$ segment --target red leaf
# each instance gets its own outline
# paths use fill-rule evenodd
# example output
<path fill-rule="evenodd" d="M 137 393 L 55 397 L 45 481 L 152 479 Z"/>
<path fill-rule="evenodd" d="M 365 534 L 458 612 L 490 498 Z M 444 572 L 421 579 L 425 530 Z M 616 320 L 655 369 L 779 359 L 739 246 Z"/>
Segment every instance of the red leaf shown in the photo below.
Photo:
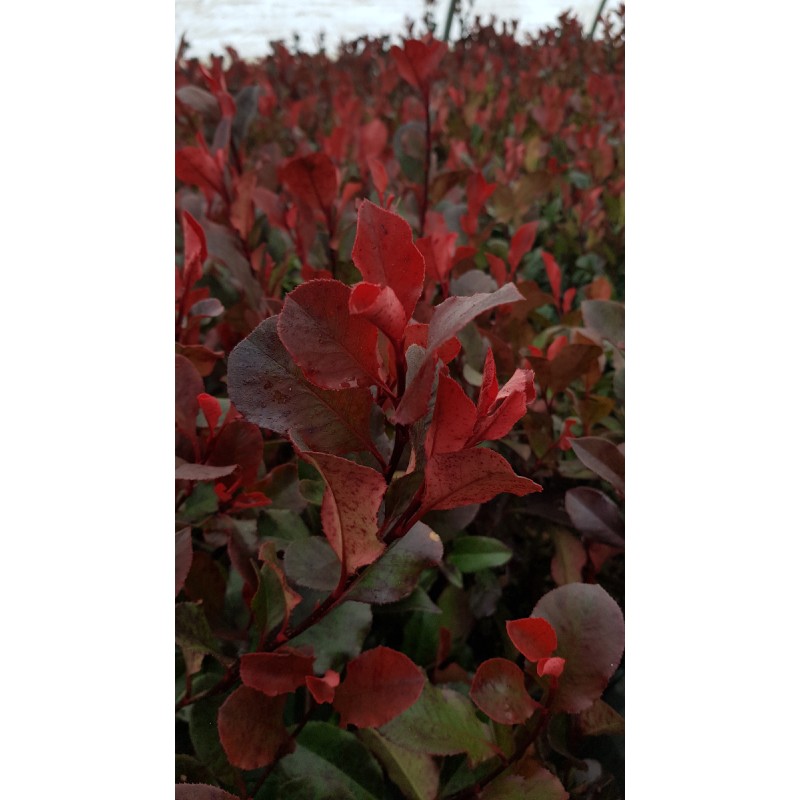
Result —
<path fill-rule="evenodd" d="M 349 663 L 345 680 L 336 692 L 333 704 L 334 709 L 340 713 L 342 727 L 351 724 L 359 728 L 373 728 L 386 724 L 414 704 L 421 694 L 425 681 L 424 672 L 404 654 L 386 647 L 380 646 L 362 654 Z"/>
<path fill-rule="evenodd" d="M 224 194 L 224 181 L 219 165 L 207 151 L 197 147 L 184 147 L 176 152 L 176 162 L 175 169 L 177 178 L 187 184 L 194 185 L 211 193 Z"/>
<path fill-rule="evenodd" d="M 197 396 L 198 403 L 206 419 L 209 428 L 212 433 L 216 430 L 218 422 L 221 416 L 222 412 L 220 404 L 218 400 L 210 395 L 203 392 Z"/>
<path fill-rule="evenodd" d="M 542 251 L 542 257 L 549 282 L 554 296 L 556 300 L 556 304 L 557 308 L 561 308 L 560 300 L 561 294 L 561 271 L 552 255 L 546 251 Z"/>
<path fill-rule="evenodd" d="M 483 418 L 488 412 L 497 397 L 499 387 L 496 375 L 496 368 L 495 361 L 492 349 L 490 347 L 487 351 L 484 364 L 483 376 L 478 398 L 477 411 L 478 418 Z"/>
<path fill-rule="evenodd" d="M 406 390 L 395 412 L 394 419 L 395 424 L 408 425 L 420 419 L 427 411 L 436 371 L 437 360 L 435 355 L 427 355 L 423 349 L 416 345 L 411 345 L 408 349 L 406 356 L 408 366 Z"/>
<path fill-rule="evenodd" d="M 232 351 L 228 361 L 228 386 L 231 399 L 238 410 L 250 421 L 257 425 L 302 441 L 308 448 L 336 454 L 375 449 L 369 434 L 372 399 L 368 388 L 333 391 L 321 389 L 306 381 L 281 342 L 277 332 L 278 316 L 266 320 Z"/>
<path fill-rule="evenodd" d="M 582 463 L 599 476 L 610 483 L 619 493 L 624 493 L 625 483 L 625 462 L 624 455 L 614 443 L 599 437 L 583 437 L 572 439 L 572 448 Z"/>
<path fill-rule="evenodd" d="M 261 432 L 257 426 L 242 419 L 236 419 L 224 425 L 212 442 L 210 452 L 206 459 L 206 464 L 218 466 L 228 464 L 238 464 L 242 470 L 241 482 L 245 487 L 256 480 L 259 467 L 263 461 L 263 450 L 264 444 Z"/>
<path fill-rule="evenodd" d="M 431 280 L 438 283 L 444 282 L 454 265 L 455 244 L 457 239 L 457 234 L 452 232 L 447 234 L 435 233 L 431 236 L 419 238 L 416 242 L 416 246 L 422 254 L 424 259 L 426 276 Z"/>
<path fill-rule="evenodd" d="M 281 340 L 308 380 L 319 387 L 334 390 L 366 386 L 380 382 L 377 354 L 377 328 L 365 318 L 351 315 L 349 310 L 350 288 L 336 280 L 313 280 L 299 286 L 287 296 L 278 323 L 278 332 Z"/>
<path fill-rule="evenodd" d="M 484 662 L 478 667 L 471 685 L 470 696 L 474 703 L 495 722 L 506 725 L 520 724 L 525 721 L 541 706 L 527 693 L 524 674 L 516 664 L 504 658 L 493 658 Z"/>
<path fill-rule="evenodd" d="M 471 321 L 483 313 L 498 306 L 524 299 L 516 287 L 512 284 L 507 284 L 492 293 L 479 293 L 469 296 L 454 296 L 447 299 L 436 307 L 429 323 L 428 340 L 428 351 L 435 351 L 449 339 L 454 336 Z"/>
<path fill-rule="evenodd" d="M 356 316 L 362 316 L 372 323 L 392 340 L 398 341 L 402 338 L 406 323 L 405 312 L 394 291 L 389 287 L 366 282 L 362 282 L 352 287 L 349 303 L 350 313 Z"/>
<path fill-rule="evenodd" d="M 461 450 L 472 435 L 476 422 L 476 408 L 458 383 L 451 378 L 442 374 L 439 380 L 432 421 L 426 437 L 426 451 L 429 457 L 436 453 L 448 453 Z"/>
<path fill-rule="evenodd" d="M 338 188 L 338 181 L 335 167 L 329 156 L 323 153 L 313 153 L 313 154 L 292 159 L 279 171 L 279 178 L 287 187 L 292 194 L 304 202 L 312 209 L 319 209 L 324 213 L 328 211 L 335 202 Z"/>
<path fill-rule="evenodd" d="M 442 453 L 430 457 L 425 469 L 425 488 L 422 500 L 423 511 L 452 509 L 459 506 L 485 502 L 503 491 L 520 496 L 535 492 L 542 491 L 542 487 L 533 481 L 515 474 L 508 463 L 499 453 L 483 448 L 471 448 L 455 453 Z"/>
<path fill-rule="evenodd" d="M 240 660 L 240 676 L 244 685 L 257 690 L 268 696 L 273 697 L 292 692 L 305 684 L 307 676 L 313 675 L 314 656 L 307 656 L 291 649 L 287 648 L 281 651 L 268 653 L 252 653 L 243 655 Z"/>
<path fill-rule="evenodd" d="M 191 527 L 186 527 L 176 533 L 176 538 L 175 551 L 176 555 L 175 572 L 175 596 L 177 597 L 185 582 L 191 568 L 193 555 L 191 531 Z"/>
<path fill-rule="evenodd" d="M 479 442 L 499 439 L 506 435 L 526 412 L 527 407 L 535 398 L 534 373 L 530 370 L 518 369 L 498 394 L 492 407 L 482 415 L 478 413 L 478 423 L 473 436 L 467 444 L 475 444 Z"/>
<path fill-rule="evenodd" d="M 490 253 L 486 252 L 484 255 L 488 263 L 489 267 L 490 273 L 499 286 L 503 286 L 508 280 L 508 270 L 504 261 L 500 258 Z"/>
<path fill-rule="evenodd" d="M 187 463 L 183 463 L 176 467 L 175 476 L 176 480 L 209 481 L 218 479 L 232 474 L 237 468 L 236 464 L 216 466 L 212 466 L 203 464 Z"/>
<path fill-rule="evenodd" d="M 334 699 L 335 689 L 340 684 L 340 677 L 338 673 L 328 669 L 323 677 L 309 676 L 305 680 L 307 688 L 317 703 L 332 703 Z"/>
<path fill-rule="evenodd" d="M 182 226 L 184 242 L 184 254 L 183 275 L 184 287 L 191 288 L 202 276 L 203 266 L 207 258 L 207 250 L 205 234 L 199 223 L 185 210 L 182 214 Z"/>
<path fill-rule="evenodd" d="M 386 190 L 388 183 L 388 176 L 384 164 L 377 158 L 370 157 L 367 160 L 368 165 L 374 185 L 380 196 L 382 197 Z"/>
<path fill-rule="evenodd" d="M 352 574 L 360 567 L 373 563 L 383 552 L 386 546 L 377 539 L 378 526 L 377 515 L 387 487 L 382 474 L 372 469 L 336 456 L 313 452 L 300 452 L 301 457 L 318 469 L 326 483 L 326 490 L 323 500 L 321 512 L 324 533 L 342 563 L 347 574 Z"/>
<path fill-rule="evenodd" d="M 550 657 L 557 646 L 557 637 L 553 628 L 545 619 L 535 618 L 525 618 L 507 621 L 506 629 L 510 639 L 519 652 L 523 654 L 528 661 L 535 662 L 540 659 Z"/>
<path fill-rule="evenodd" d="M 447 43 L 434 39 L 428 41 L 408 40 L 403 42 L 403 49 L 393 45 L 390 52 L 396 63 L 401 76 L 411 85 L 427 95 L 431 81 L 440 62 L 448 50 Z"/>
<path fill-rule="evenodd" d="M 544 595 L 533 609 L 533 613 L 548 620 L 558 635 L 557 654 L 566 660 L 554 701 L 554 711 L 580 712 L 590 707 L 602 694 L 620 662 L 624 647 L 624 620 L 620 608 L 607 592 L 596 584 L 573 583 L 555 589 Z"/>
<path fill-rule="evenodd" d="M 405 312 L 406 321 L 411 318 L 422 290 L 425 268 L 423 256 L 414 245 L 411 226 L 397 214 L 382 209 L 369 201 L 364 201 L 358 210 L 357 231 L 352 253 L 353 261 L 366 282 L 392 287 Z"/>
<path fill-rule="evenodd" d="M 196 432 L 196 420 L 199 407 L 197 398 L 204 390 L 203 381 L 193 364 L 185 356 L 175 355 L 175 417 L 176 427 L 181 431 L 194 439 Z"/>
<path fill-rule="evenodd" d="M 560 677 L 563 672 L 565 664 L 565 659 L 558 657 L 540 659 L 537 665 L 537 674 L 541 677 L 545 675 L 557 678 Z"/>
<path fill-rule="evenodd" d="M 538 226 L 538 221 L 522 224 L 512 237 L 509 251 L 508 258 L 511 269 L 511 275 L 514 275 L 523 256 L 528 253 L 531 249 L 535 240 Z"/>
<path fill-rule="evenodd" d="M 242 685 L 228 697 L 219 709 L 218 722 L 220 741 L 231 764 L 242 769 L 255 769 L 273 763 L 288 735 L 283 722 L 285 697 L 269 697 L 261 692 Z"/>

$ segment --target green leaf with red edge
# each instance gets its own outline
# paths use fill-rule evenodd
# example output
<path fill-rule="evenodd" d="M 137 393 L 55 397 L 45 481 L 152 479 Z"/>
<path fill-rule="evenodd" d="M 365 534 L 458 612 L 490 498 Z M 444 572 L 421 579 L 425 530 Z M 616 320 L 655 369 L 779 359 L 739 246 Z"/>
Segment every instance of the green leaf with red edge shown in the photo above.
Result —
<path fill-rule="evenodd" d="M 604 493 L 591 487 L 581 486 L 568 490 L 565 495 L 565 507 L 572 523 L 582 535 L 588 539 L 614 547 L 624 547 L 624 521 L 616 504 Z"/>
<path fill-rule="evenodd" d="M 300 439 L 311 449 L 338 454 L 374 449 L 370 434 L 370 416 L 373 403 L 369 390 L 365 388 L 336 391 L 322 389 L 306 381 L 277 334 L 278 317 L 271 317 L 262 323 L 232 351 L 228 363 L 228 383 L 230 396 L 238 411 L 257 426 Z"/>
<path fill-rule="evenodd" d="M 314 153 L 309 155 L 295 158 L 286 163 L 279 171 L 279 179 L 289 190 L 296 197 L 301 200 L 312 209 L 318 209 L 325 213 L 334 205 L 338 190 L 338 183 L 336 169 L 329 156 L 324 153 Z"/>
<path fill-rule="evenodd" d="M 264 653 L 251 653 L 242 655 L 240 659 L 240 678 L 245 685 L 272 697 L 293 692 L 298 688 L 305 685 L 307 676 L 313 675 L 314 655 L 309 656 L 287 647 L 274 652 Z"/>
<path fill-rule="evenodd" d="M 524 224 L 520 226 L 512 237 L 509 249 L 508 258 L 512 276 L 514 275 L 524 255 L 528 253 L 531 249 L 535 240 L 539 222 L 533 221 Z"/>
<path fill-rule="evenodd" d="M 452 690 L 437 688 L 426 682 L 419 698 L 414 705 L 380 729 L 380 733 L 392 742 L 415 752 L 433 755 L 453 755 L 466 752 L 471 764 L 481 763 L 495 754 L 487 727 L 480 722 L 472 704 L 466 697 Z"/>
<path fill-rule="evenodd" d="M 387 211 L 365 199 L 358 210 L 357 231 L 352 253 L 353 262 L 365 281 L 392 289 L 403 307 L 406 321 L 411 318 L 422 290 L 425 269 L 423 256 L 414 245 L 411 227 L 402 217 L 395 213 Z"/>
<path fill-rule="evenodd" d="M 377 516 L 387 487 L 382 474 L 372 469 L 333 455 L 306 451 L 298 454 L 321 473 L 326 485 L 321 512 L 324 534 L 340 559 L 347 574 L 352 574 L 359 568 L 372 563 L 384 552 L 385 545 L 377 539 L 378 527 Z"/>
<path fill-rule="evenodd" d="M 595 584 L 573 583 L 554 589 L 543 596 L 533 609 L 533 614 L 547 620 L 557 632 L 558 644 L 555 655 L 565 658 L 566 662 L 554 700 L 554 710 L 575 713 L 588 709 L 602 694 L 620 662 L 624 647 L 624 619 L 619 606 L 603 588 Z"/>
<path fill-rule="evenodd" d="M 348 593 L 348 599 L 377 604 L 385 604 L 399 601 L 411 594 L 415 587 L 423 570 L 441 563 L 443 552 L 442 540 L 425 524 L 418 522 L 375 563 L 366 572 L 355 588 Z"/>
<path fill-rule="evenodd" d="M 432 421 L 426 436 L 426 453 L 430 456 L 436 453 L 449 453 L 462 450 L 471 437 L 477 421 L 477 412 L 475 406 L 458 383 L 447 375 L 441 374 L 439 378 Z"/>
<path fill-rule="evenodd" d="M 278 333 L 282 342 L 307 379 L 320 388 L 336 390 L 372 385 L 380 382 L 377 348 L 377 329 L 373 323 L 363 317 L 351 315 L 349 308 L 351 288 L 340 282 L 332 280 L 312 280 L 300 285 L 286 297 L 278 323 Z"/>
<path fill-rule="evenodd" d="M 175 785 L 175 800 L 239 800 L 239 798 L 229 793 L 218 787 L 205 784 L 180 783 Z"/>
<path fill-rule="evenodd" d="M 492 293 L 479 293 L 467 297 L 459 296 L 450 297 L 436 307 L 429 323 L 427 351 L 432 352 L 436 350 L 478 316 L 496 307 L 524 299 L 514 284 L 507 284 Z"/>
<path fill-rule="evenodd" d="M 473 679 L 470 691 L 470 697 L 477 706 L 494 721 L 506 725 L 520 724 L 528 719 L 540 706 L 528 693 L 525 687 L 525 675 L 517 665 L 505 658 L 492 658 L 480 664 Z"/>
<path fill-rule="evenodd" d="M 529 661 L 534 662 L 552 655 L 557 646 L 557 634 L 547 620 L 539 618 L 523 618 L 506 622 L 506 629 L 510 639 L 519 652 L 523 654 Z"/>
<path fill-rule="evenodd" d="M 391 287 L 366 282 L 362 282 L 352 287 L 349 302 L 349 309 L 351 314 L 363 317 L 374 325 L 393 341 L 398 341 L 402 339 L 407 319 L 404 308 Z"/>
<path fill-rule="evenodd" d="M 265 766 L 273 762 L 287 739 L 288 733 L 282 720 L 286 697 L 269 697 L 261 692 L 243 685 L 232 693 L 220 707 L 218 721 L 220 741 L 231 764 L 242 769 L 250 770 Z"/>
<path fill-rule="evenodd" d="M 424 673 L 404 654 L 384 646 L 380 646 L 362 654 L 349 663 L 345 679 L 335 692 L 333 708 L 341 714 L 341 725 L 351 724 L 359 728 L 373 728 L 386 724 L 413 705 L 419 697 L 425 683 Z"/>
<path fill-rule="evenodd" d="M 572 449 L 584 465 L 608 482 L 620 493 L 624 493 L 625 483 L 625 461 L 624 456 L 617 445 L 605 439 L 598 437 L 583 437 L 571 439 Z"/>
<path fill-rule="evenodd" d="M 541 491 L 543 487 L 529 479 L 516 475 L 509 464 L 499 453 L 483 448 L 471 448 L 455 453 L 444 453 L 431 456 L 425 468 L 425 488 L 422 500 L 422 513 L 433 510 L 445 510 L 459 506 L 486 502 L 504 491 L 519 496 Z"/>
<path fill-rule="evenodd" d="M 266 560 L 259 572 L 257 588 L 251 602 L 257 632 L 269 633 L 279 626 L 283 626 L 287 624 L 292 611 L 301 601 L 301 597 L 288 586 L 285 575 L 278 564 L 274 546 L 268 542 L 261 546 L 260 557 Z"/>

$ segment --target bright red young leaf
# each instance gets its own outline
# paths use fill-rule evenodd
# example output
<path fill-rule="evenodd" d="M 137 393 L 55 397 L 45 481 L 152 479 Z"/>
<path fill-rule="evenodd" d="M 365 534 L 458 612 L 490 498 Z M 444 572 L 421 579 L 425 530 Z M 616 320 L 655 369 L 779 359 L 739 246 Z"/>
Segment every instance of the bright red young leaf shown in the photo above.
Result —
<path fill-rule="evenodd" d="M 309 691 L 317 703 L 332 703 L 334 699 L 335 689 L 339 686 L 340 680 L 340 675 L 336 672 L 328 669 L 322 678 L 313 675 L 306 677 L 305 682 Z"/>
<path fill-rule="evenodd" d="M 190 185 L 194 185 L 208 192 L 223 195 L 225 190 L 223 176 L 219 165 L 207 150 L 196 147 L 184 147 L 176 152 L 175 174 L 178 179 Z"/>
<path fill-rule="evenodd" d="M 423 256 L 414 245 L 411 227 L 401 216 L 385 210 L 366 200 L 359 207 L 357 222 L 356 236 L 352 252 L 353 261 L 366 282 L 391 287 L 405 310 L 405 321 L 411 318 L 422 290 L 425 268 Z"/>
<path fill-rule="evenodd" d="M 521 669 L 514 663 L 504 658 L 492 658 L 480 664 L 473 679 L 470 691 L 470 697 L 477 706 L 494 721 L 506 725 L 520 724 L 528 719 L 540 705 L 528 693 L 525 687 L 525 676 Z"/>
<path fill-rule="evenodd" d="M 231 764 L 242 769 L 257 769 L 273 762 L 288 736 L 282 719 L 286 697 L 269 697 L 261 692 L 243 685 L 228 697 L 219 709 L 218 722 L 220 741 Z"/>
<path fill-rule="evenodd" d="M 440 62 L 447 52 L 448 48 L 446 43 L 432 37 L 426 41 L 416 40 L 407 40 L 403 42 L 403 48 L 392 46 L 390 53 L 396 63 L 401 76 L 411 85 L 422 92 L 427 97 L 432 79 Z"/>
<path fill-rule="evenodd" d="M 207 250 L 205 233 L 199 223 L 185 210 L 182 214 L 182 228 L 184 240 L 184 252 L 183 279 L 184 287 L 188 288 L 193 286 L 202 277 L 203 267 L 208 255 Z"/>
<path fill-rule="evenodd" d="M 290 192 L 305 203 L 312 209 L 318 209 L 324 213 L 328 211 L 333 205 L 337 196 L 338 182 L 335 166 L 329 157 L 323 153 L 313 153 L 313 154 L 292 159 L 279 172 L 279 179 L 286 185 Z"/>
<path fill-rule="evenodd" d="M 603 588 L 596 584 L 573 583 L 551 590 L 539 600 L 532 613 L 547 620 L 556 631 L 558 639 L 557 654 L 566 660 L 554 701 L 554 710 L 575 713 L 588 709 L 602 694 L 620 662 L 624 647 L 624 619 L 619 606 Z"/>
<path fill-rule="evenodd" d="M 541 491 L 543 487 L 529 479 L 516 475 L 506 460 L 499 453 L 483 448 L 472 448 L 454 453 L 441 453 L 430 457 L 425 469 L 425 488 L 422 500 L 422 508 L 425 512 L 433 510 L 446 510 L 460 506 L 486 502 L 501 492 L 508 492 L 519 496 Z"/>
<path fill-rule="evenodd" d="M 267 319 L 233 350 L 228 361 L 228 386 L 231 399 L 239 412 L 256 425 L 299 440 L 311 449 L 337 454 L 376 449 L 370 437 L 370 414 L 373 404 L 369 390 L 364 388 L 335 391 L 322 389 L 306 381 L 277 334 L 278 316 Z"/>
<path fill-rule="evenodd" d="M 430 456 L 436 453 L 448 453 L 462 450 L 472 435 L 476 422 L 476 408 L 457 382 L 444 374 L 440 374 L 433 416 L 426 438 L 426 453 Z"/>
<path fill-rule="evenodd" d="M 557 678 L 562 674 L 565 664 L 565 659 L 558 657 L 540 659 L 537 663 L 537 674 L 541 677 L 546 675 Z"/>
<path fill-rule="evenodd" d="M 557 636 L 553 628 L 545 619 L 537 618 L 525 618 L 507 621 L 506 628 L 509 637 L 516 648 L 531 662 L 536 662 L 540 659 L 550 657 L 557 646 Z"/>
<path fill-rule="evenodd" d="M 499 386 L 496 374 L 496 366 L 493 352 L 491 348 L 488 348 L 486 353 L 482 381 L 479 393 L 477 408 L 478 417 L 482 418 L 486 415 L 496 399 L 499 390 Z"/>
<path fill-rule="evenodd" d="M 324 533 L 342 563 L 345 572 L 350 575 L 360 567 L 373 563 L 383 552 L 386 546 L 377 539 L 378 526 L 377 515 L 387 488 L 382 474 L 372 469 L 339 457 L 317 452 L 299 452 L 300 456 L 310 463 L 321 473 L 326 485 L 321 512 Z"/>
<path fill-rule="evenodd" d="M 498 286 L 502 286 L 508 281 L 508 269 L 504 261 L 500 258 L 490 253 L 486 252 L 484 255 L 489 266 L 490 273 L 496 282 Z"/>
<path fill-rule="evenodd" d="M 197 399 L 200 407 L 206 419 L 209 429 L 212 434 L 216 429 L 222 413 L 221 407 L 219 401 L 215 398 L 205 393 L 201 393 Z"/>
<path fill-rule="evenodd" d="M 244 654 L 240 660 L 240 676 L 244 685 L 262 692 L 268 696 L 273 697 L 292 692 L 305 684 L 307 676 L 313 675 L 314 657 L 305 655 L 289 648 L 285 648 L 277 652 Z"/>
<path fill-rule="evenodd" d="M 484 441 L 497 440 L 506 435 L 526 412 L 527 406 L 535 400 L 534 373 L 530 370 L 517 369 L 511 378 L 497 394 L 493 403 L 481 416 L 479 412 L 474 434 L 466 444 L 471 445 Z"/>
<path fill-rule="evenodd" d="M 403 307 L 392 288 L 366 282 L 362 282 L 352 287 L 349 303 L 350 313 L 356 316 L 362 316 L 373 324 L 391 339 L 397 341 L 401 340 L 406 324 L 406 316 Z"/>
<path fill-rule="evenodd" d="M 524 255 L 530 251 L 534 243 L 538 227 L 538 221 L 522 224 L 512 237 L 508 257 L 512 276 L 514 275 Z"/>
<path fill-rule="evenodd" d="M 561 281 L 562 277 L 560 268 L 551 254 L 542 250 L 542 257 L 545 267 L 546 272 L 556 303 L 557 308 L 561 309 Z"/>
<path fill-rule="evenodd" d="M 454 264 L 455 244 L 458 236 L 455 232 L 445 234 L 441 233 L 435 233 L 430 236 L 417 238 L 416 246 L 422 254 L 425 262 L 425 271 L 427 279 L 439 283 L 445 281 Z"/>
<path fill-rule="evenodd" d="M 351 724 L 359 728 L 372 728 L 386 724 L 414 704 L 421 694 L 425 681 L 425 676 L 421 669 L 404 654 L 383 646 L 379 646 L 362 654 L 348 664 L 345 680 L 336 691 L 333 706 L 341 715 L 340 725 Z"/>
<path fill-rule="evenodd" d="M 336 390 L 370 385 L 380 383 L 377 349 L 377 328 L 368 320 L 350 314 L 349 305 L 351 289 L 339 281 L 329 280 L 313 280 L 299 286 L 286 297 L 283 310 L 279 316 L 278 331 L 281 341 L 310 382 L 322 388 Z"/>

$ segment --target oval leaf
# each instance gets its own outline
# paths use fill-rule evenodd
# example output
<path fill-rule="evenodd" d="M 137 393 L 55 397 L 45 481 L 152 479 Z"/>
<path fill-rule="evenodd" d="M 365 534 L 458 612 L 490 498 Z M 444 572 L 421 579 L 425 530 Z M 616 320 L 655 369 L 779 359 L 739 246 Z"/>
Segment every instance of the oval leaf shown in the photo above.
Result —
<path fill-rule="evenodd" d="M 341 714 L 341 725 L 352 724 L 359 728 L 372 728 L 386 724 L 414 704 L 421 694 L 425 681 L 423 672 L 404 654 L 386 647 L 381 646 L 361 654 L 348 665 L 346 678 L 336 692 L 333 707 Z"/>
<path fill-rule="evenodd" d="M 246 686 L 241 686 L 228 697 L 219 710 L 218 723 L 220 740 L 231 764 L 242 769 L 255 769 L 272 763 L 288 735 L 283 723 L 284 697 L 269 697 L 261 692 Z"/>
<path fill-rule="evenodd" d="M 583 535 L 592 540 L 615 547 L 624 547 L 624 522 L 617 506 L 601 491 L 588 487 L 577 487 L 567 491 L 565 497 L 566 510 L 573 524 Z"/>
<path fill-rule="evenodd" d="M 504 565 L 510 560 L 513 554 L 510 548 L 498 540 L 490 537 L 472 536 L 463 536 L 456 539 L 447 560 L 465 574 L 481 570 Z"/>
<path fill-rule="evenodd" d="M 549 657 L 557 647 L 557 635 L 553 628 L 545 619 L 535 618 L 524 618 L 516 620 L 507 621 L 506 629 L 510 639 L 519 652 L 523 654 L 528 661 L 535 662 L 540 659 Z"/>
<path fill-rule="evenodd" d="M 584 465 L 608 482 L 620 493 L 624 493 L 625 467 L 625 461 L 624 456 L 616 444 L 599 437 L 583 437 L 571 439 L 572 449 Z"/>
<path fill-rule="evenodd" d="M 518 724 L 527 720 L 540 705 L 528 693 L 525 688 L 525 675 L 515 663 L 503 658 L 493 658 L 481 664 L 475 674 L 470 691 L 470 697 L 477 706 L 494 721 L 506 725 Z"/>
<path fill-rule="evenodd" d="M 619 664 L 624 648 L 624 619 L 619 606 L 603 588 L 595 584 L 573 583 L 553 590 L 542 597 L 533 610 L 533 615 L 546 619 L 555 629 L 558 639 L 556 655 L 566 660 L 554 701 L 554 710 L 575 713 L 588 709 L 602 694 Z"/>
<path fill-rule="evenodd" d="M 244 685 L 257 690 L 268 696 L 273 697 L 293 692 L 301 686 L 305 685 L 306 677 L 313 674 L 314 656 L 307 656 L 287 648 L 286 651 L 266 653 L 251 653 L 243 655 L 240 660 L 240 676 Z"/>

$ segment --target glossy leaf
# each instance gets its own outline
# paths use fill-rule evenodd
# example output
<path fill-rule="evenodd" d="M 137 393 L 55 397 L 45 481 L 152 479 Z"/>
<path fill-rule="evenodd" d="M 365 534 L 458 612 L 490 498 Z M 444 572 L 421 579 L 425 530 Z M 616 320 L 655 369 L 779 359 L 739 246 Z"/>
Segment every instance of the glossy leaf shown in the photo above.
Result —
<path fill-rule="evenodd" d="M 599 735 L 619 735 L 624 733 L 624 718 L 613 708 L 601 699 L 597 699 L 588 709 L 581 712 L 578 717 L 578 724 L 582 734 L 594 736 Z"/>
<path fill-rule="evenodd" d="M 480 664 L 473 679 L 470 691 L 470 697 L 477 706 L 494 721 L 506 725 L 520 724 L 528 719 L 540 706 L 528 693 L 525 687 L 525 675 L 515 663 L 503 658 L 492 658 Z"/>
<path fill-rule="evenodd" d="M 507 621 L 506 629 L 510 639 L 519 652 L 523 654 L 528 661 L 535 662 L 551 655 L 557 646 L 557 634 L 547 620 L 540 618 L 525 618 Z"/>
<path fill-rule="evenodd" d="M 380 382 L 377 356 L 377 328 L 369 320 L 351 314 L 349 308 L 351 289 L 338 281 L 328 280 L 313 280 L 299 286 L 286 297 L 278 323 L 278 333 L 282 342 L 309 381 L 320 388 L 336 390 L 366 386 Z"/>
<path fill-rule="evenodd" d="M 595 584 L 574 583 L 554 589 L 543 596 L 533 609 L 534 616 L 546 619 L 555 629 L 558 640 L 556 655 L 566 660 L 554 701 L 554 709 L 575 713 L 588 709 L 602 694 L 609 680 L 619 665 L 624 647 L 624 619 L 619 606 L 603 588 Z"/>
<path fill-rule="evenodd" d="M 450 509 L 458 506 L 485 502 L 503 491 L 519 496 L 541 491 L 542 487 L 533 481 L 516 475 L 506 460 L 496 452 L 483 448 L 471 448 L 455 453 L 436 454 L 430 458 L 425 469 L 425 488 L 422 500 L 422 507 L 425 511 Z"/>
<path fill-rule="evenodd" d="M 323 390 L 306 381 L 277 335 L 278 317 L 271 317 L 265 321 L 232 351 L 228 365 L 229 392 L 236 407 L 247 419 L 261 427 L 300 439 L 311 449 L 338 454 L 374 448 L 369 432 L 369 422 L 373 401 L 367 388 L 338 391 Z"/>
<path fill-rule="evenodd" d="M 404 654 L 383 646 L 379 646 L 363 653 L 348 664 L 346 677 L 336 692 L 333 704 L 334 709 L 340 713 L 342 725 L 351 724 L 359 728 L 373 728 L 386 724 L 414 704 L 419 697 L 425 682 L 425 677 L 421 670 Z"/>
<path fill-rule="evenodd" d="M 615 547 L 624 547 L 624 522 L 618 508 L 610 498 L 598 489 L 582 486 L 567 490 L 565 497 L 566 510 L 575 528 L 588 539 Z"/>
<path fill-rule="evenodd" d="M 261 692 L 246 686 L 241 686 L 230 695 L 220 708 L 218 720 L 220 741 L 231 764 L 242 769 L 257 769 L 273 762 L 288 735 L 283 723 L 283 711 L 286 697 L 269 697 Z"/>
<path fill-rule="evenodd" d="M 408 371 L 406 391 L 397 407 L 394 417 L 397 424 L 407 425 L 415 422 L 425 415 L 428 409 L 431 393 L 436 375 L 436 369 L 437 363 L 436 354 L 431 355 L 425 352 L 422 347 L 412 344 L 408 349 L 406 356 L 408 364 Z"/>
<path fill-rule="evenodd" d="M 366 200 L 359 206 L 356 236 L 352 253 L 353 262 L 366 282 L 392 288 L 404 310 L 406 322 L 411 317 L 421 293 L 424 277 L 424 259 L 413 243 L 413 235 L 410 225 L 397 214 L 385 210 Z"/>
<path fill-rule="evenodd" d="M 502 566 L 510 560 L 513 554 L 510 548 L 498 540 L 490 537 L 474 536 L 463 536 L 456 539 L 448 556 L 448 560 L 463 573 L 470 573 L 485 569 Z"/>
<path fill-rule="evenodd" d="M 359 568 L 372 563 L 384 552 L 385 545 L 377 539 L 378 525 L 377 517 L 386 489 L 386 485 L 381 473 L 339 457 L 323 453 L 304 452 L 300 455 L 319 470 L 325 481 L 327 489 L 322 503 L 321 516 L 326 537 L 342 563 L 345 572 L 350 575 Z"/>
<path fill-rule="evenodd" d="M 348 595 L 348 599 L 379 604 L 383 604 L 396 602 L 408 596 L 414 589 L 423 570 L 440 564 L 443 553 L 443 546 L 440 537 L 426 525 L 418 522 L 375 563 L 367 570 L 364 576 Z"/>
<path fill-rule="evenodd" d="M 240 659 L 240 676 L 244 685 L 257 690 L 271 697 L 293 692 L 301 686 L 305 685 L 306 677 L 313 674 L 314 657 L 302 654 L 290 648 L 285 648 L 276 652 L 243 654 Z"/>
<path fill-rule="evenodd" d="M 597 437 L 584 437 L 572 439 L 572 449 L 584 465 L 608 482 L 620 493 L 624 493 L 625 481 L 625 461 L 624 456 L 616 445 L 608 440 Z"/>

